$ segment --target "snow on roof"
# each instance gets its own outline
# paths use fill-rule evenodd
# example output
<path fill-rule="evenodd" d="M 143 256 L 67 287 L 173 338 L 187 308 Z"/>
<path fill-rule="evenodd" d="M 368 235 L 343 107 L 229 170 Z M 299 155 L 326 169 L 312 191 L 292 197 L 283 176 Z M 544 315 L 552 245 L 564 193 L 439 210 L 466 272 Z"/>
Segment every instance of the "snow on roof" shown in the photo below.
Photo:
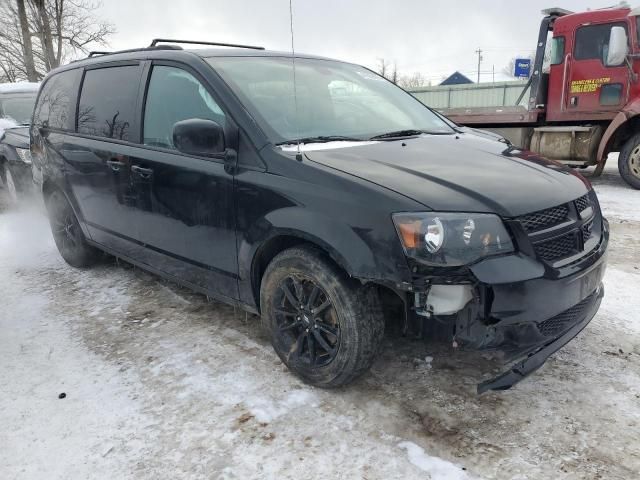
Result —
<path fill-rule="evenodd" d="M 31 82 L 19 82 L 15 83 L 0 83 L 0 93 L 26 93 L 37 92 L 40 84 Z"/>

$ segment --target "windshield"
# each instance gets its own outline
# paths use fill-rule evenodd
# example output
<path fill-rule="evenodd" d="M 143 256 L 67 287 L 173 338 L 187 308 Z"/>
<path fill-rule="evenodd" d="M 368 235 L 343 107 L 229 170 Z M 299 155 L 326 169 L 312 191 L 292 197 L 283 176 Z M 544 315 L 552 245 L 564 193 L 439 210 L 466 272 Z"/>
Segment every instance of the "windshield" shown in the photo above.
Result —
<path fill-rule="evenodd" d="M 361 66 L 326 60 L 296 58 L 296 81 L 297 109 L 294 94 L 292 59 L 285 57 L 215 57 L 206 59 L 227 82 L 275 144 L 302 138 L 327 137 L 345 137 L 364 140 L 384 133 L 406 131 L 422 131 L 430 133 L 453 133 L 451 127 L 412 96 L 378 75 Z"/>
<path fill-rule="evenodd" d="M 36 92 L 32 94 L 8 95 L 0 97 L 0 118 L 6 118 L 14 120 L 17 124 L 26 124 L 30 123 L 33 110 L 36 98 Z"/>

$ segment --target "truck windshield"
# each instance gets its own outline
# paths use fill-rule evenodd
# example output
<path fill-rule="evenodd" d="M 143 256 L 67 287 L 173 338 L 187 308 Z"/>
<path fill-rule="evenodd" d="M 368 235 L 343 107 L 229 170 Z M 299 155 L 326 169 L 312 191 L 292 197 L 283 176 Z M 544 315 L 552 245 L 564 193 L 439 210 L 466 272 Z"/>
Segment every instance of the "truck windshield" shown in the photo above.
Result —
<path fill-rule="evenodd" d="M 0 118 L 5 118 L 10 119 L 19 124 L 26 124 L 30 123 L 31 118 L 36 98 L 36 93 L 31 94 L 17 94 L 0 96 Z"/>
<path fill-rule="evenodd" d="M 288 57 L 213 57 L 206 59 L 228 84 L 274 143 L 284 143 L 298 139 L 326 138 L 362 140 L 392 132 L 415 131 L 439 134 L 453 133 L 453 128 L 412 96 L 390 82 L 363 67 L 335 61 L 303 58 L 296 58 L 296 89 L 297 103 L 294 97 L 293 72 L 292 58 Z"/>

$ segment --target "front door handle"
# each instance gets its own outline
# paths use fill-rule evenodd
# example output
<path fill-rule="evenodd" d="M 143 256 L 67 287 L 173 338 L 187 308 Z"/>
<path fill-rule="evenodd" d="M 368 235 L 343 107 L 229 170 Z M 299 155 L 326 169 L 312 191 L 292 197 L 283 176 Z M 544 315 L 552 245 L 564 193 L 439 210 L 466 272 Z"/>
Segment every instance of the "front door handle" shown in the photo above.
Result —
<path fill-rule="evenodd" d="M 150 178 L 153 174 L 153 170 L 148 168 L 145 168 L 135 165 L 131 167 L 131 170 L 143 178 L 146 179 Z"/>
<path fill-rule="evenodd" d="M 121 168 L 125 166 L 125 163 L 117 160 L 107 160 L 106 162 L 109 167 L 115 172 L 119 172 Z"/>

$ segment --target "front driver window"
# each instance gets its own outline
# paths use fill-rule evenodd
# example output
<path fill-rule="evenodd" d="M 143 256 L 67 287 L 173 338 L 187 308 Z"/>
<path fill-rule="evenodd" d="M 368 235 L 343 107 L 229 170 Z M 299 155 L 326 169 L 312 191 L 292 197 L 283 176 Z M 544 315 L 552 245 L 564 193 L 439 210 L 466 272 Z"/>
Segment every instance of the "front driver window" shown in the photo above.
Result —
<path fill-rule="evenodd" d="M 622 26 L 626 32 L 627 27 L 625 23 L 611 23 L 609 24 L 603 24 L 589 25 L 581 27 L 576 31 L 574 55 L 576 60 L 587 60 L 598 59 L 605 65 L 609 46 L 609 40 L 612 27 L 617 26 Z"/>
<path fill-rule="evenodd" d="M 149 84 L 144 115 L 144 128 L 143 141 L 145 145 L 156 146 L 176 150 L 173 141 L 173 125 L 180 121 L 193 118 L 213 120 L 223 127 L 225 123 L 225 116 L 221 109 L 204 87 L 194 76 L 179 68 L 164 66 L 155 66 L 152 71 L 151 79 Z"/>

